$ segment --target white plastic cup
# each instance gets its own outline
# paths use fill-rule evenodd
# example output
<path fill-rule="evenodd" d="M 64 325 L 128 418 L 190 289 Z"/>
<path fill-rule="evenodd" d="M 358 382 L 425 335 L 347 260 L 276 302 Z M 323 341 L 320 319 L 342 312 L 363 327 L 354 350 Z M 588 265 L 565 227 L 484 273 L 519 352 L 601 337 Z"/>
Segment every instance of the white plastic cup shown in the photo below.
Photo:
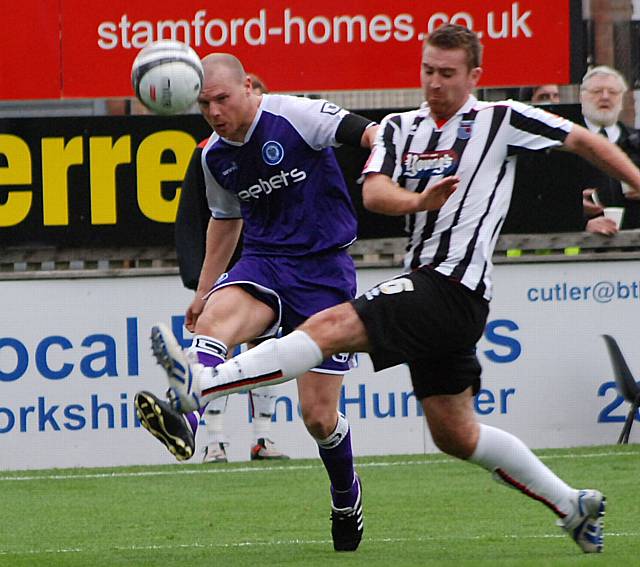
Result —
<path fill-rule="evenodd" d="M 623 217 L 624 211 L 624 207 L 605 207 L 603 211 L 604 211 L 604 217 L 612 219 L 616 224 L 616 228 L 620 229 Z"/>

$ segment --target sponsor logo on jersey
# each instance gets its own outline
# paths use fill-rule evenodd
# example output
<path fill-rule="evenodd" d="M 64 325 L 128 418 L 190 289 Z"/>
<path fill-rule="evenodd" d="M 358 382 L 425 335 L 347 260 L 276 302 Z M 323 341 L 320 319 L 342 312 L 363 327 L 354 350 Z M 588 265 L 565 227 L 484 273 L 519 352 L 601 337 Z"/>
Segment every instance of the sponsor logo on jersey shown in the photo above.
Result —
<path fill-rule="evenodd" d="M 284 156 L 284 151 L 283 147 L 280 143 L 276 141 L 270 140 L 265 143 L 262 147 L 262 155 L 264 162 L 270 165 L 275 165 L 279 164 L 282 160 Z"/>
<path fill-rule="evenodd" d="M 333 103 L 329 102 L 325 102 L 321 108 L 320 112 L 323 113 L 331 115 L 335 115 L 343 109 L 339 106 Z"/>
<path fill-rule="evenodd" d="M 272 176 L 268 179 L 258 179 L 257 183 L 245 189 L 240 191 L 237 195 L 239 199 L 246 202 L 252 199 L 258 199 L 263 195 L 269 195 L 272 191 L 290 186 L 303 181 L 307 178 L 306 172 L 295 168 L 288 172 L 283 170 L 277 174 Z"/>
<path fill-rule="evenodd" d="M 413 153 L 409 152 L 404 155 L 402 161 L 403 175 L 408 178 L 428 178 L 434 175 L 446 175 L 450 173 L 454 170 L 458 160 L 458 156 L 454 151 L 450 150 L 439 150 L 421 153 Z"/>
<path fill-rule="evenodd" d="M 238 166 L 236 162 L 231 162 L 231 164 L 227 168 L 222 171 L 222 176 L 227 176 L 233 172 L 238 170 Z"/>

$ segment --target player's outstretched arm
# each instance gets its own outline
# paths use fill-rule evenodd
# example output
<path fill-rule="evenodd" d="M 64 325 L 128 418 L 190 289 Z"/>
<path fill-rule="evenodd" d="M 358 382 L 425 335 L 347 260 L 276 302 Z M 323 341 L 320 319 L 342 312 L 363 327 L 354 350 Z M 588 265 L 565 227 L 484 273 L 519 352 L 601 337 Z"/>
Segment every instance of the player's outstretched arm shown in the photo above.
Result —
<path fill-rule="evenodd" d="M 609 175 L 626 183 L 631 191 L 625 196 L 635 199 L 640 199 L 640 171 L 620 148 L 603 137 L 593 133 L 583 127 L 574 124 L 564 143 L 564 149 L 579 155 Z"/>
<path fill-rule="evenodd" d="M 390 215 L 401 215 L 430 210 L 436 210 L 442 207 L 449 197 L 456 189 L 460 180 L 457 176 L 445 177 L 432 185 L 421 193 L 412 192 L 400 187 L 386 175 L 373 173 L 366 176 L 363 189 L 363 204 L 369 211 Z"/>

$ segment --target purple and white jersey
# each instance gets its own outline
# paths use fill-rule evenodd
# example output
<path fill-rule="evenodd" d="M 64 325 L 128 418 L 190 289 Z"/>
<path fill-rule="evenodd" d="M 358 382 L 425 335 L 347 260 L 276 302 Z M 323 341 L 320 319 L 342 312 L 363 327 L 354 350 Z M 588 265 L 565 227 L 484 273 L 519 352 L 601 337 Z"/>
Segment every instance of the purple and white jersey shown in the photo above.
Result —
<path fill-rule="evenodd" d="M 345 183 L 331 146 L 338 146 L 336 132 L 347 111 L 325 100 L 317 100 L 281 95 L 263 95 L 257 114 L 243 142 L 233 142 L 213 133 L 202 152 L 202 162 L 209 206 L 215 219 L 242 218 L 244 222 L 243 235 L 243 253 L 257 255 L 301 256 L 346 247 L 355 240 L 357 226 L 355 212 Z"/>

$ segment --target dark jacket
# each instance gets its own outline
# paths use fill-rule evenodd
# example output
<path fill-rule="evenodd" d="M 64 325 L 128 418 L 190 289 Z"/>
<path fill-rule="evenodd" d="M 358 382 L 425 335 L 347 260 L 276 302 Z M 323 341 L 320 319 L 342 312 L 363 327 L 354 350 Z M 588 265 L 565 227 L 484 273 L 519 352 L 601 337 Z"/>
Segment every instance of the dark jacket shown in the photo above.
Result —
<path fill-rule="evenodd" d="M 620 182 L 610 177 L 590 164 L 581 160 L 581 167 L 579 171 L 580 181 L 582 188 L 595 188 L 599 199 L 603 206 L 613 206 L 624 207 L 625 211 L 622 223 L 621 229 L 627 229 L 640 228 L 640 202 L 628 199 L 624 196 Z M 640 167 L 640 131 L 618 122 L 620 129 L 620 136 L 616 143 L 639 169 Z"/>

